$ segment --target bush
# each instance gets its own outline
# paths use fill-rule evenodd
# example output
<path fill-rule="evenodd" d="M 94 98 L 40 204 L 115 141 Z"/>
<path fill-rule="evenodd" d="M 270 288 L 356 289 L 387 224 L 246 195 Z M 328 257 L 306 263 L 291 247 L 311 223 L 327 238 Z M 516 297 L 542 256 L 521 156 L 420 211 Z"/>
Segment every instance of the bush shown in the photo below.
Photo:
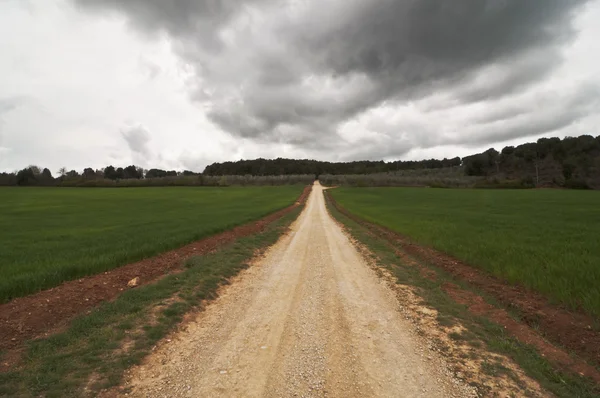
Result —
<path fill-rule="evenodd" d="M 496 179 L 490 180 L 485 180 L 479 181 L 475 184 L 474 188 L 483 189 L 531 189 L 536 187 L 532 180 L 531 177 L 519 180 L 506 180 L 500 181 Z"/>
<path fill-rule="evenodd" d="M 591 188 L 585 180 L 579 179 L 569 179 L 565 181 L 564 186 L 565 188 L 572 189 L 587 190 L 591 189 Z"/>
<path fill-rule="evenodd" d="M 472 187 L 481 177 L 470 177 L 459 174 L 443 172 L 440 168 L 438 174 L 430 170 L 390 173 L 385 173 L 365 175 L 323 175 L 319 177 L 319 181 L 326 186 L 376 187 L 425 187 L 448 188 L 465 188 Z"/>

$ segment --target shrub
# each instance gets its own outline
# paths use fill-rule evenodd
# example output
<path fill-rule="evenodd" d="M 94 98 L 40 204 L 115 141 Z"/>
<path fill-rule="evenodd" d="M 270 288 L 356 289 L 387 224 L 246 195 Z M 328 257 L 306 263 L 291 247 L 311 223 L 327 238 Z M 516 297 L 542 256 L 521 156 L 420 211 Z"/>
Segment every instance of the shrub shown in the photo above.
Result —
<path fill-rule="evenodd" d="M 591 189 L 591 188 L 585 180 L 579 179 L 569 179 L 565 181 L 564 186 L 565 188 L 572 189 L 586 190 Z"/>

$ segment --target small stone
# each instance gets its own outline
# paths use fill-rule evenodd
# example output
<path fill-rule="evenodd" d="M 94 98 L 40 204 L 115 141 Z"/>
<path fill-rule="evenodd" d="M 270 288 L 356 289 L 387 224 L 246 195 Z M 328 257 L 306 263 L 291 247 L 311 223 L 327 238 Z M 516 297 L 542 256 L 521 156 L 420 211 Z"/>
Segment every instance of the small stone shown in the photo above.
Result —
<path fill-rule="evenodd" d="M 139 277 L 135 277 L 135 278 L 129 281 L 127 285 L 128 287 L 133 288 L 138 286 L 139 284 Z"/>

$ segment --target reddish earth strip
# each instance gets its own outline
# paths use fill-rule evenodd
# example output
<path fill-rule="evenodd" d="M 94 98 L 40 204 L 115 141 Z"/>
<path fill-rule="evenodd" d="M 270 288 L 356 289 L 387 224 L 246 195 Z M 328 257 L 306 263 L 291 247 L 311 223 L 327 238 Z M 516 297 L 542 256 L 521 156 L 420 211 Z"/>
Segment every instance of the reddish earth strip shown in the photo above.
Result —
<path fill-rule="evenodd" d="M 563 369 L 576 372 L 591 378 L 600 385 L 600 374 L 595 367 L 571 357 L 568 352 L 549 343 L 557 344 L 576 354 L 596 366 L 600 366 L 600 333 L 593 328 L 594 318 L 586 314 L 574 312 L 551 303 L 546 297 L 520 286 L 512 285 L 483 271 L 470 266 L 451 256 L 417 244 L 407 237 L 356 216 L 337 204 L 331 195 L 327 193 L 328 198 L 338 211 L 367 228 L 376 235 L 399 247 L 406 253 L 423 262 L 445 270 L 459 280 L 466 282 L 494 298 L 507 307 L 516 309 L 524 323 L 517 322 L 505 311 L 486 303 L 484 299 L 471 291 L 463 289 L 454 284 L 444 284 L 443 288 L 456 302 L 467 305 L 472 313 L 485 316 L 505 328 L 512 336 L 525 343 L 536 347 L 543 356 Z"/>
<path fill-rule="evenodd" d="M 470 312 L 476 315 L 487 317 L 497 324 L 502 325 L 510 335 L 515 336 L 518 340 L 534 347 L 547 359 L 551 362 L 559 365 L 562 369 L 577 373 L 590 378 L 596 383 L 600 385 L 600 373 L 592 366 L 583 361 L 572 358 L 567 352 L 554 346 L 546 340 L 526 324 L 519 322 L 510 316 L 507 311 L 493 306 L 485 301 L 482 297 L 470 291 L 463 289 L 456 285 L 451 283 L 444 283 L 442 287 L 445 292 L 454 300 L 459 303 L 467 306 Z"/>
<path fill-rule="evenodd" d="M 168 252 L 114 269 L 107 272 L 64 283 L 54 288 L 31 295 L 15 299 L 0 306 L 0 350 L 7 351 L 3 361 L 12 356 L 11 351 L 18 350 L 26 340 L 47 336 L 65 325 L 76 316 L 88 312 L 103 302 L 115 299 L 127 288 L 128 282 L 134 278 L 139 277 L 138 286 L 154 282 L 168 274 L 181 271 L 183 260 L 193 255 L 207 254 L 239 238 L 262 232 L 271 223 L 281 218 L 306 201 L 313 186 L 307 186 L 295 204 L 258 220 L 209 237 Z M 0 364 L 0 371 L 5 370 L 9 364 Z"/>

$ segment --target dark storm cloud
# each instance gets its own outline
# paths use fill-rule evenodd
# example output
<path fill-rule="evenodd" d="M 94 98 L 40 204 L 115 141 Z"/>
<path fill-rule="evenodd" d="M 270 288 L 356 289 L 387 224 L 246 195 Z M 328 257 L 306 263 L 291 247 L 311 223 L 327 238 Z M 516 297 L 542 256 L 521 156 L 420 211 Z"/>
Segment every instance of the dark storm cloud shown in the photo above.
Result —
<path fill-rule="evenodd" d="M 463 0 L 450 2 L 441 0 L 399 1 L 384 0 L 375 2 L 362 2 L 361 7 L 356 7 L 343 26 L 319 37 L 308 36 L 308 48 L 312 51 L 320 49 L 327 66 L 332 67 L 335 72 L 344 74 L 358 71 L 408 85 L 419 85 L 424 81 L 461 75 L 496 60 L 513 59 L 533 48 L 550 47 L 569 38 L 572 34 L 569 25 L 571 11 L 582 1 L 547 0 L 543 2 L 511 0 L 501 1 Z"/>
<path fill-rule="evenodd" d="M 296 8 L 286 1 L 112 0 L 73 0 L 79 5 L 95 9 L 117 10 L 125 14 L 133 25 L 146 32 L 165 31 L 176 41 L 177 53 L 194 67 L 197 79 L 192 86 L 192 98 L 209 106 L 208 117 L 232 135 L 264 141 L 286 143 L 303 148 L 328 147 L 335 148 L 340 124 L 382 104 L 401 104 L 427 97 L 437 92 L 450 92 L 455 105 L 494 100 L 525 90 L 544 80 L 562 63 L 560 49 L 574 38 L 573 15 L 587 0 L 552 0 L 534 1 L 512 0 L 350 0 L 302 2 Z M 515 126 L 501 126 L 483 122 L 487 130 L 477 136 L 452 139 L 429 137 L 418 141 L 424 145 L 465 142 L 477 143 L 544 133 L 574 122 L 583 107 L 571 110 L 564 107 L 543 118 L 539 112 L 532 114 L 529 123 L 525 114 Z M 413 142 L 396 140 L 391 132 L 388 137 L 365 147 L 359 154 L 378 150 L 390 155 L 404 153 Z"/>

